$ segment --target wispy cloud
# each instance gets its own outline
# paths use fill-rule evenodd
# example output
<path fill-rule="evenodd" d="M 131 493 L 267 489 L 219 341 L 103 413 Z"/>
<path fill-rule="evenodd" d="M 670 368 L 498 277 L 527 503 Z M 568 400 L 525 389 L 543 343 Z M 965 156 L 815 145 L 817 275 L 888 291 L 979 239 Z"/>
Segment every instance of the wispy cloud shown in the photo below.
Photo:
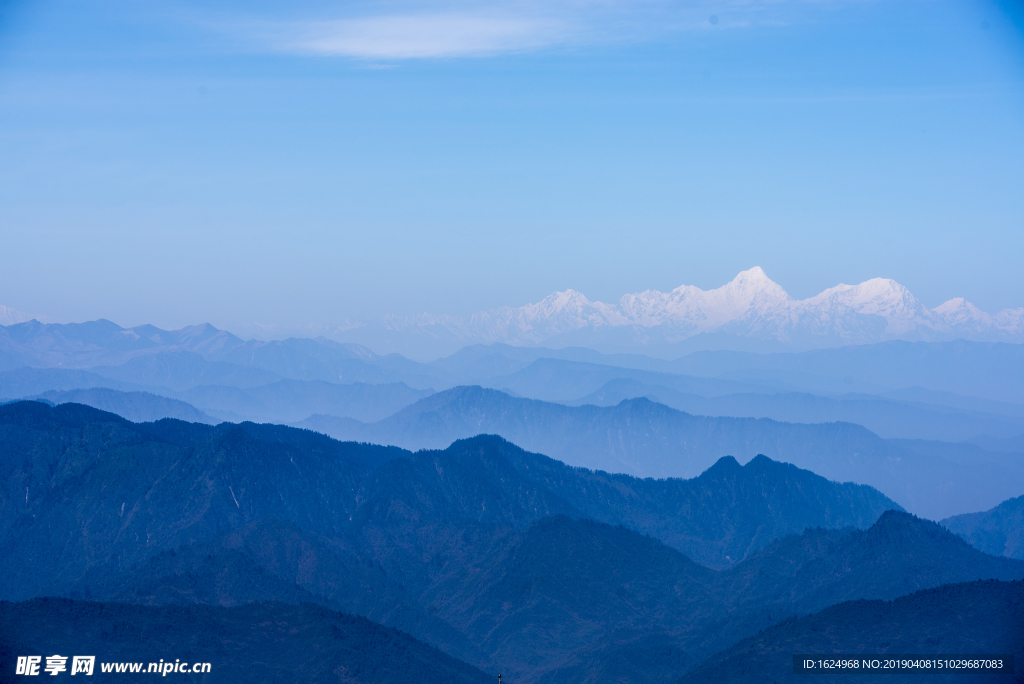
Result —
<path fill-rule="evenodd" d="M 410 14 L 291 24 L 277 40 L 279 47 L 298 52 L 372 59 L 396 59 L 477 56 L 536 49 L 567 42 L 576 33 L 564 21 L 533 17 L 446 13 L 442 14 Z"/>
<path fill-rule="evenodd" d="M 857 2 L 862 0 L 690 0 L 680 3 L 673 0 L 479 0 L 469 3 L 464 0 L 427 0 L 413 5 L 405 0 L 396 0 L 388 13 L 380 13 L 380 5 L 356 2 L 345 9 L 349 16 L 318 19 L 265 21 L 252 24 L 263 43 L 280 50 L 305 54 L 339 56 L 370 60 L 396 60 L 484 56 L 570 45 L 644 41 L 682 32 L 723 30 L 754 26 L 785 24 L 792 9 Z"/>

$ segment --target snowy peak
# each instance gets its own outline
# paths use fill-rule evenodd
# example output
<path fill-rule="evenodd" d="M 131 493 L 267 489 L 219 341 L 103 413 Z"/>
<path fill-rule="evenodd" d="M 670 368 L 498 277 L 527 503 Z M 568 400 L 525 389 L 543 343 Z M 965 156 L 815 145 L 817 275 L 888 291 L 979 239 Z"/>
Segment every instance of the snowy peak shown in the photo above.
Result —
<path fill-rule="evenodd" d="M 886 320 L 885 333 L 891 339 L 911 332 L 922 326 L 932 327 L 932 315 L 908 289 L 891 279 L 875 278 L 856 285 L 843 284 L 827 289 L 820 294 L 797 303 L 797 308 L 814 316 L 828 310 L 846 316 L 852 313 L 867 316 L 877 316 Z"/>
<path fill-rule="evenodd" d="M 947 322 L 953 324 L 971 321 L 978 322 L 988 322 L 992 319 L 990 315 L 982 311 L 962 297 L 951 299 L 935 308 L 932 311 Z"/>
<path fill-rule="evenodd" d="M 991 316 L 962 299 L 951 300 L 933 309 L 926 308 L 907 288 L 892 279 L 874 278 L 855 285 L 839 284 L 805 300 L 795 300 L 759 266 L 743 271 L 723 286 L 708 290 L 684 284 L 668 292 L 651 290 L 625 295 L 614 305 L 588 299 L 580 292 L 570 289 L 549 295 L 535 304 L 484 311 L 468 317 L 422 315 L 408 319 L 389 318 L 384 325 L 392 331 L 426 333 L 434 338 L 483 343 L 500 342 L 523 345 L 573 345 L 625 349 L 677 343 L 702 333 L 721 333 L 806 347 L 872 343 L 892 339 L 914 340 L 969 339 L 1024 342 L 1024 309 L 1008 310 Z"/>
<path fill-rule="evenodd" d="M 737 275 L 732 281 L 718 288 L 706 291 L 694 286 L 683 285 L 667 293 L 651 290 L 622 297 L 618 307 L 623 318 L 636 325 L 651 327 L 668 323 L 683 328 L 691 328 L 698 331 L 719 326 L 743 316 L 752 310 L 766 311 L 785 305 L 793 299 L 758 266 Z"/>
<path fill-rule="evenodd" d="M 548 296 L 536 304 L 528 305 L 522 308 L 534 316 L 542 316 L 546 317 L 557 316 L 586 316 L 594 306 L 584 295 L 571 289 L 560 292 L 556 292 Z"/>
<path fill-rule="evenodd" d="M 751 298 L 761 294 L 771 298 L 787 300 L 791 299 L 782 287 L 770 279 L 761 267 L 756 267 L 740 272 L 732 281 L 712 292 L 722 292 L 733 296 Z"/>

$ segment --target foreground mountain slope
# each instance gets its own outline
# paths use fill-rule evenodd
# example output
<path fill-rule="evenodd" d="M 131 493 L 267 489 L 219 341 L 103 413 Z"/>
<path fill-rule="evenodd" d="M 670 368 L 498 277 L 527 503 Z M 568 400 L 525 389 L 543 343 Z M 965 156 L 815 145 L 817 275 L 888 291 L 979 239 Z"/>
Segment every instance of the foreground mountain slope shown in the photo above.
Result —
<path fill-rule="evenodd" d="M 636 682 L 666 682 L 717 650 L 789 616 L 801 615 L 850 599 L 889 599 L 920 589 L 977 579 L 1024 580 L 1024 562 L 992 557 L 975 550 L 934 523 L 889 510 L 868 530 L 810 530 L 778 541 L 751 558 L 722 573 L 710 573 L 688 566 L 684 557 L 632 532 L 580 522 L 542 521 L 519 535 L 509 552 L 492 556 L 471 575 L 466 587 L 487 583 L 486 591 L 474 591 L 472 603 L 460 595 L 456 605 L 467 605 L 489 639 L 498 640 L 511 660 L 516 646 L 524 651 L 518 657 L 540 659 L 544 645 L 559 641 L 579 644 L 569 658 L 546 660 L 540 682 L 599 682 L 613 673 L 618 680 Z M 598 613 L 575 597 L 588 591 L 600 583 L 608 610 Z M 521 635 L 523 625 L 559 625 L 529 639 Z M 614 620 L 615 630 L 600 629 L 602 615 L 614 615 L 621 605 L 627 614 Z M 457 615 L 448 618 L 458 625 L 467 618 Z"/>
<path fill-rule="evenodd" d="M 336 610 L 366 617 L 378 623 L 401 630 L 461 659 L 487 665 L 489 658 L 462 634 L 424 608 L 400 584 L 388 576 L 379 564 L 341 549 L 337 543 L 303 531 L 293 524 L 268 517 L 211 540 L 166 551 L 123 573 L 108 567 L 94 568 L 70 597 L 151 605 L 181 605 L 206 604 L 230 607 L 255 601 L 314 602 Z"/>
<path fill-rule="evenodd" d="M 798 536 L 777 541 L 726 573 L 730 594 L 736 603 L 761 609 L 772 603 L 783 603 L 798 612 L 808 612 L 852 598 L 890 599 L 925 588 L 980 578 L 1006 580 L 1024 579 L 1024 562 L 989 555 L 977 550 L 936 523 L 895 511 L 887 511 L 867 530 L 835 530 L 811 529 Z"/>
<path fill-rule="evenodd" d="M 811 675 L 816 682 L 848 682 L 852 676 L 859 682 L 917 682 L 923 674 L 859 673 L 793 675 L 792 654 L 986 654 L 1014 654 L 1019 658 L 1024 635 L 1024 582 L 981 581 L 941 586 L 890 601 L 852 601 L 833 606 L 813 615 L 789 619 L 744 640 L 714 656 L 679 680 L 678 684 L 713 682 L 761 683 L 804 680 Z M 949 674 L 929 673 L 927 681 L 974 682 L 1019 681 L 1019 675 L 993 675 L 957 671 Z"/>
<path fill-rule="evenodd" d="M 1008 500 L 985 512 L 964 514 L 945 519 L 940 523 L 975 547 L 989 554 L 1020 559 L 1024 559 L 1024 495 Z"/>
<path fill-rule="evenodd" d="M 307 682 L 351 682 L 355 684 L 397 684 L 411 681 L 444 684 L 494 681 L 492 677 L 405 634 L 358 617 L 310 604 L 253 603 L 231 608 L 202 605 L 154 607 L 48 598 L 16 603 L 0 602 L 0 657 L 7 665 L 23 654 L 92 654 L 97 657 L 93 675 L 98 681 L 124 681 L 125 673 L 102 674 L 100 662 L 144 662 L 157 662 L 162 659 L 211 663 L 210 673 L 203 675 L 186 674 L 194 681 Z"/>
<path fill-rule="evenodd" d="M 724 601 L 716 594 L 718 575 L 656 540 L 622 528 L 559 516 L 540 520 L 511 538 L 508 543 L 462 575 L 438 586 L 431 594 L 442 616 L 521 678 L 550 668 L 570 653 L 586 647 L 612 631 L 674 631 L 721 613 Z"/>
<path fill-rule="evenodd" d="M 843 423 L 809 425 L 782 423 L 766 419 L 693 416 L 641 398 L 624 401 L 613 407 L 580 406 L 576 407 L 519 398 L 498 391 L 476 387 L 459 387 L 432 395 L 379 422 L 361 426 L 352 422 L 315 418 L 297 425 L 326 432 L 337 438 L 392 444 L 411 449 L 436 448 L 481 432 L 497 434 L 529 450 L 548 454 L 572 465 L 645 477 L 694 477 L 726 454 L 745 461 L 759 454 L 805 468 L 833 480 L 858 482 L 872 485 L 909 510 L 936 520 L 954 513 L 988 507 L 1024 490 L 1024 461 L 1010 454 L 986 453 L 975 445 L 921 444 L 884 440 L 858 425 Z"/>
<path fill-rule="evenodd" d="M 595 672 L 615 668 L 623 682 L 665 681 L 694 665 L 701 658 L 788 615 L 801 614 L 847 598 L 887 598 L 915 588 L 978 577 L 1010 579 L 1024 578 L 1024 562 L 985 556 L 930 522 L 890 511 L 866 532 L 817 530 L 773 544 L 768 550 L 722 574 L 706 569 L 658 541 L 623 528 L 560 516 L 544 518 L 499 540 L 490 552 L 426 589 L 420 599 L 436 615 L 433 630 L 446 628 L 476 646 L 462 651 L 474 662 L 484 653 L 520 681 L 588 681 Z M 154 566 L 179 568 L 173 578 L 141 586 L 174 593 L 171 597 L 140 596 L 149 603 L 226 602 L 222 592 L 231 587 L 240 598 L 274 598 L 274 590 L 289 601 L 302 600 L 297 584 L 285 585 L 292 576 L 288 562 L 274 564 L 265 558 L 304 557 L 302 573 L 323 576 L 319 586 L 340 588 L 333 578 L 368 577 L 355 592 L 381 595 L 389 577 L 344 560 L 334 573 L 316 570 L 317 563 L 336 563 L 320 555 L 314 560 L 290 541 L 282 553 L 267 532 L 283 530 L 279 522 L 257 526 L 256 539 L 233 546 L 228 554 L 206 555 L 207 545 L 163 555 L 143 567 L 143 576 Z M 630 664 L 616 661 L 627 648 L 641 653 L 654 644 L 675 656 L 656 665 L 648 655 Z M 458 644 L 446 643 L 421 619 L 417 628 L 451 654 Z M 197 595 L 213 588 L 217 595 L 205 598 Z M 831 545 L 821 543 L 821 535 L 831 536 Z M 266 569 L 255 574 L 246 563 Z M 334 607 L 320 594 L 316 601 Z"/>

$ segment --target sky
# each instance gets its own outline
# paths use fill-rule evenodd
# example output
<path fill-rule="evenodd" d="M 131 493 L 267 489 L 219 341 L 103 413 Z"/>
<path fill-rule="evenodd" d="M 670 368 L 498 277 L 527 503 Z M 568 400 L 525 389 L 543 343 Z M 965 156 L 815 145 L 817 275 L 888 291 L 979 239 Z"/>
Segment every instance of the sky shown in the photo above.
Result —
<path fill-rule="evenodd" d="M 109 319 L 126 326 L 147 323 L 173 328 L 205 321 L 244 334 L 257 328 L 281 330 L 423 312 L 462 314 L 537 301 L 568 287 L 612 303 L 625 293 L 690 284 L 710 289 L 757 264 L 794 297 L 808 297 L 830 286 L 884 276 L 901 282 L 929 307 L 961 295 L 987 311 L 1024 306 L 1024 11 L 1008 0 L 645 0 L 254 2 L 0 1 L 0 304 L 58 321 Z"/>

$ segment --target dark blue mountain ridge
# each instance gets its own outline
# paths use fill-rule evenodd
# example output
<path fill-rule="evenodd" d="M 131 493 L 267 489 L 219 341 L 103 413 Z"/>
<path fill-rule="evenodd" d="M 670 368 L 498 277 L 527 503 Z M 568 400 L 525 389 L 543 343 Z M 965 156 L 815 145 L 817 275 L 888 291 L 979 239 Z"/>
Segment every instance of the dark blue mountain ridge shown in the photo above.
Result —
<path fill-rule="evenodd" d="M 418 599 L 431 610 L 417 609 L 413 597 L 378 568 L 341 555 L 289 524 L 271 520 L 251 525 L 220 540 L 161 554 L 135 570 L 105 583 L 121 592 L 108 597 L 151 605 L 205 603 L 234 606 L 249 600 L 311 601 L 374 618 L 382 615 L 396 626 L 480 667 L 497 660 L 503 670 L 525 680 L 586 681 L 594 671 L 611 665 L 624 645 L 671 641 L 675 657 L 653 669 L 646 659 L 629 668 L 617 666 L 628 682 L 662 681 L 675 676 L 715 650 L 790 615 L 802 614 L 851 598 L 890 598 L 915 589 L 975 578 L 1019 579 L 1024 576 L 1024 563 L 984 555 L 931 522 L 891 510 L 866 531 L 814 529 L 776 542 L 750 559 L 721 574 L 707 569 L 654 539 L 626 529 L 563 516 L 545 517 L 514 534 L 499 537 L 492 553 L 427 587 Z M 583 653 L 574 665 L 564 663 L 567 653 Z M 105 598 L 102 587 L 93 587 L 92 597 Z"/>
<path fill-rule="evenodd" d="M 927 680 L 943 682 L 1020 682 L 1018 659 L 1024 638 L 1024 582 L 987 580 L 943 585 L 891 600 L 858 600 L 841 603 L 811 615 L 790 618 L 743 640 L 713 656 L 678 680 L 677 684 L 799 682 L 811 677 L 817 682 L 837 682 L 899 683 L 921 681 L 922 673 L 823 673 L 795 675 L 792 670 L 792 654 L 934 654 L 938 655 L 1015 653 L 1015 675 L 997 675 L 960 670 L 949 673 L 927 673 Z"/>
<path fill-rule="evenodd" d="M 208 675 L 185 674 L 190 680 L 224 682 L 345 682 L 353 684 L 403 684 L 410 681 L 437 684 L 472 684 L 493 682 L 495 678 L 397 630 L 381 626 L 366 619 L 310 604 L 290 605 L 277 602 L 258 602 L 230 608 L 202 605 L 156 607 L 43 598 L 18 603 L 0 602 L 0 658 L 5 664 L 5 679 L 18 654 L 93 654 L 97 657 L 92 677 L 97 681 L 127 681 L 126 673 L 102 673 L 101 662 L 142 662 L 144 672 L 150 663 L 164 658 L 212 664 Z"/>
<path fill-rule="evenodd" d="M 760 453 L 776 460 L 789 462 L 835 481 L 852 481 L 872 485 L 911 511 L 933 519 L 990 506 L 1024 491 L 1024 461 L 1015 455 L 984 451 L 975 445 L 886 440 L 857 425 L 847 423 L 793 424 L 764 419 L 694 416 L 642 398 L 623 401 L 613 407 L 572 406 L 514 397 L 496 390 L 477 387 L 458 387 L 431 395 L 379 422 L 361 426 L 351 422 L 315 417 L 296 424 L 344 439 L 390 444 L 410 449 L 437 448 L 479 433 L 497 434 L 529 450 L 544 453 L 575 466 L 647 477 L 695 477 L 723 455 L 732 454 L 743 462 Z"/>
<path fill-rule="evenodd" d="M 728 457 L 694 480 L 645 480 L 570 467 L 488 435 L 460 441 L 443 450 L 412 453 L 397 448 L 336 441 L 309 431 L 270 425 L 197 425 L 169 419 L 140 425 L 84 406 L 22 402 L 0 407 L 0 506 L 13 514 L 0 517 L 0 572 L 5 578 L 3 599 L 54 593 L 153 603 L 236 605 L 248 600 L 314 601 L 388 622 L 479 666 L 488 663 L 520 673 L 519 681 L 584 681 L 594 669 L 615 664 L 625 683 L 653 681 L 649 657 L 627 667 L 617 660 L 623 646 L 674 643 L 676 656 L 657 682 L 677 677 L 702 658 L 818 601 L 884 596 L 904 588 L 982 576 L 1024 576 L 1024 562 L 987 557 L 933 524 L 903 514 L 883 512 L 893 504 L 868 486 L 838 484 L 762 456 L 743 466 Z M 653 535 L 713 558 L 749 558 L 721 572 L 697 564 Z M 822 525 L 841 529 L 804 531 Z"/>
<path fill-rule="evenodd" d="M 443 451 L 422 451 L 382 465 L 365 491 L 361 512 L 353 521 L 360 525 L 389 524 L 405 512 L 428 508 L 439 517 L 456 520 L 470 511 L 474 521 L 522 527 L 544 515 L 565 514 L 628 527 L 656 537 L 712 568 L 727 566 L 778 537 L 818 525 L 869 527 L 883 510 L 899 507 L 868 486 L 832 483 L 809 472 L 762 457 L 742 467 L 732 457 L 725 457 L 698 478 L 653 480 L 569 467 L 559 461 L 525 451 L 499 437 L 482 436 L 456 442 Z"/>
<path fill-rule="evenodd" d="M 628 668 L 620 662 L 616 667 L 625 681 L 641 682 L 669 680 L 720 648 L 789 616 L 805 614 L 850 599 L 890 599 L 923 588 L 981 578 L 1007 580 L 1024 579 L 1024 563 L 985 555 L 935 524 L 901 512 L 889 511 L 867 530 L 812 530 L 782 539 L 723 573 L 709 571 L 654 539 L 629 530 L 562 516 L 542 519 L 510 538 L 507 543 L 461 575 L 439 585 L 429 597 L 441 607 L 438 613 L 516 672 L 541 671 L 540 681 L 580 682 L 601 680 L 596 673 L 608 667 L 630 645 L 641 653 L 645 643 L 671 647 L 665 668 L 646 656 Z M 568 663 L 554 644 L 574 646 Z"/>
<path fill-rule="evenodd" d="M 114 562 L 122 566 L 142 561 L 153 553 L 227 532 L 251 520 L 272 515 L 304 525 L 306 529 L 334 531 L 346 524 L 354 509 L 353 496 L 339 496 L 338 492 L 353 492 L 367 471 L 382 461 L 403 454 L 399 449 L 340 443 L 312 432 L 251 424 L 210 426 L 171 420 L 140 424 L 75 403 L 51 407 L 39 402 L 20 402 L 0 407 L 0 482 L 6 514 L 0 518 L 0 532 L 5 598 L 31 596 L 63 586 L 94 565 Z"/>
<path fill-rule="evenodd" d="M 867 530 L 831 530 L 816 528 L 774 542 L 727 572 L 730 596 L 738 604 L 760 609 L 778 602 L 798 612 L 808 612 L 855 597 L 892 598 L 926 588 L 978 578 L 1012 580 L 1024 578 L 1024 562 L 988 555 L 973 547 L 938 524 L 903 512 L 887 511 Z"/>
<path fill-rule="evenodd" d="M 377 567 L 345 559 L 287 523 L 264 520 L 215 542 L 164 553 L 105 586 L 125 586 L 115 598 L 153 604 L 213 603 L 232 606 L 252 599 L 305 600 L 315 588 L 314 601 L 372 617 L 367 608 L 392 619 L 398 611 L 421 638 L 478 665 L 495 662 L 519 681 L 593 681 L 592 673 L 612 666 L 624 647 L 643 648 L 642 643 L 671 645 L 672 658 L 656 665 L 647 658 L 616 668 L 625 682 L 667 681 L 718 649 L 790 615 L 803 614 L 849 598 L 890 598 L 909 590 L 978 577 L 1012 579 L 1024 577 L 1024 562 L 985 556 L 934 524 L 903 513 L 887 512 L 868 531 L 815 529 L 780 540 L 750 559 L 721 574 L 702 567 L 658 541 L 623 528 L 565 516 L 544 517 L 520 531 L 491 540 L 493 551 L 455 573 L 444 573 L 418 597 L 428 611 L 408 605 L 412 597 Z"/>
<path fill-rule="evenodd" d="M 831 483 L 810 473 L 764 459 L 743 468 L 736 465 L 720 493 L 709 493 L 720 469 L 695 480 L 646 480 L 573 468 L 489 436 L 457 443 L 444 451 L 413 454 L 399 449 L 339 442 L 312 432 L 279 426 L 250 424 L 210 426 L 167 420 L 142 425 L 74 403 L 51 407 L 38 402 L 21 402 L 0 407 L 3 497 L 12 514 L 0 519 L 0 549 L 29 545 L 38 566 L 52 568 L 51 574 L 34 572 L 28 557 L 10 553 L 0 563 L 8 572 L 7 596 L 14 598 L 39 592 L 44 581 L 68 582 L 92 565 L 118 558 L 120 564 L 139 562 L 152 553 L 205 539 L 268 516 L 293 521 L 305 530 L 335 537 L 352 532 L 378 508 L 394 507 L 413 481 L 450 519 L 520 526 L 547 514 L 567 513 L 630 526 L 654 534 L 706 564 L 725 565 L 777 537 L 813 526 L 866 526 L 894 503 L 868 487 Z M 722 500 L 717 508 L 694 505 L 709 494 Z M 402 506 L 418 506 L 423 494 L 414 494 Z M 455 482 L 464 482 L 464 489 L 451 490 Z"/>
<path fill-rule="evenodd" d="M 360 615 L 387 626 L 397 628 L 456 657 L 488 667 L 491 659 L 448 623 L 427 611 L 403 586 L 389 577 L 380 564 L 356 555 L 330 539 L 300 530 L 295 524 L 268 517 L 209 540 L 162 552 L 126 571 L 106 566 L 95 566 L 77 584 L 80 588 L 69 592 L 70 597 L 148 605 L 183 605 L 206 604 L 228 607 L 269 600 L 291 603 L 310 602 L 343 612 Z"/>

